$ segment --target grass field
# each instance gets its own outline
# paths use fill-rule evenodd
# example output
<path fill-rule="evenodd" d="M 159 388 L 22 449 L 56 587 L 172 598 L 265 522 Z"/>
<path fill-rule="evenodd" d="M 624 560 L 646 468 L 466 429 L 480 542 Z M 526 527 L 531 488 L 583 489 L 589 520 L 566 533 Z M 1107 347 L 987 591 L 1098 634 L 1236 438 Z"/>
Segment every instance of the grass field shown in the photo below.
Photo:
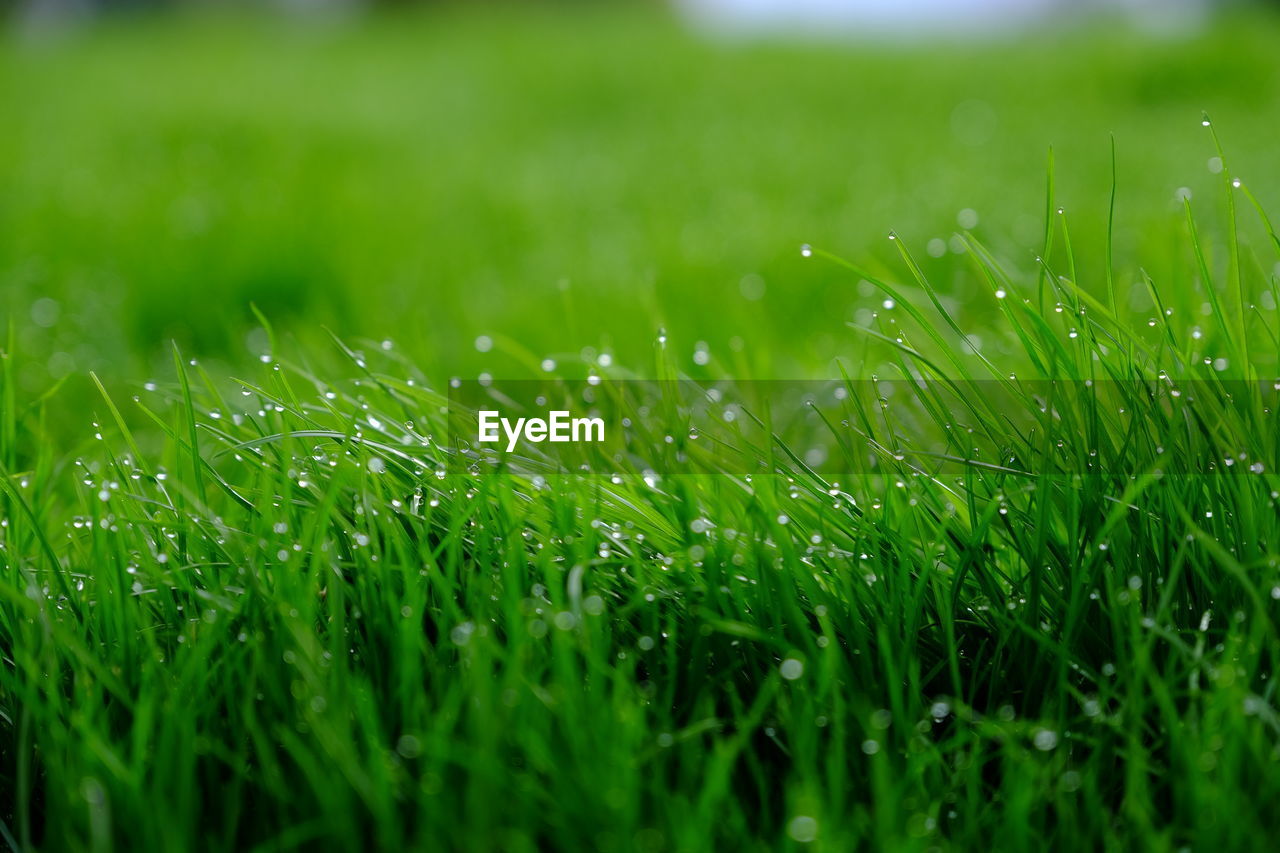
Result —
<path fill-rule="evenodd" d="M 0 367 L 0 843 L 15 850 L 393 848 L 466 850 L 941 849 L 1257 849 L 1279 828 L 1280 726 L 1273 674 L 1280 658 L 1279 244 L 1266 212 L 1279 213 L 1280 20 L 1259 13 L 1222 19 L 1198 36 L 1163 40 L 1110 26 L 1000 42 L 880 46 L 702 42 L 650 11 L 444 11 L 331 24 L 197 17 L 119 21 L 37 39 L 10 32 L 0 48 L 0 273 L 9 338 Z M 814 434 L 754 444 L 771 462 L 753 475 L 701 450 L 678 475 L 629 456 L 605 475 L 531 473 L 532 466 L 459 465 L 442 409 L 452 378 L 643 378 L 825 380 L 850 392 Z M 640 426 L 680 447 L 697 445 L 684 413 L 655 407 Z M 804 450 L 821 439 L 840 451 L 820 466 Z"/>

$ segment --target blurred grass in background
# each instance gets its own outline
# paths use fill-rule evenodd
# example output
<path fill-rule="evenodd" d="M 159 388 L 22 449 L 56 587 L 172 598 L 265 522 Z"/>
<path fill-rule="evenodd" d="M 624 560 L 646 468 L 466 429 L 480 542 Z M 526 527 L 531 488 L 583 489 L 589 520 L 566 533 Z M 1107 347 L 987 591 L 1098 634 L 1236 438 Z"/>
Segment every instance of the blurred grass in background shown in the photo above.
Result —
<path fill-rule="evenodd" d="M 878 301 L 824 265 L 803 263 L 796 248 L 806 241 L 861 260 L 894 262 L 885 236 L 895 228 L 960 304 L 980 287 L 960 265 L 928 257 L 929 241 L 949 238 L 963 209 L 976 212 L 978 233 L 1015 265 L 1029 265 L 1043 230 L 1046 153 L 1055 147 L 1059 199 L 1071 212 L 1079 254 L 1100 259 L 1110 187 L 1110 137 L 1116 134 L 1120 189 L 1115 252 L 1169 265 L 1147 269 L 1160 282 L 1185 259 L 1169 245 L 1177 189 L 1210 187 L 1212 145 L 1198 126 L 1202 109 L 1212 114 L 1236 167 L 1272 208 L 1280 165 L 1273 155 L 1280 110 L 1279 24 L 1261 12 L 1235 13 L 1194 36 L 1154 39 L 1103 26 L 999 40 L 889 45 L 704 40 L 654 6 L 444 7 L 329 21 L 186 12 L 34 36 L 15 27 L 0 43 L 0 305 L 17 326 L 29 391 L 94 368 L 113 382 L 162 370 L 171 337 L 193 353 L 235 364 L 256 358 L 263 346 L 249 307 L 254 302 L 282 329 L 318 340 L 322 324 L 345 336 L 389 337 L 438 376 L 487 368 L 502 376 L 530 372 L 542 358 L 592 347 L 614 351 L 621 363 L 644 365 L 660 326 L 689 368 L 696 340 L 741 375 L 827 375 L 831 357 L 848 353 L 847 319 Z M 472 343 L 482 333 L 499 341 L 494 353 L 478 354 Z"/>

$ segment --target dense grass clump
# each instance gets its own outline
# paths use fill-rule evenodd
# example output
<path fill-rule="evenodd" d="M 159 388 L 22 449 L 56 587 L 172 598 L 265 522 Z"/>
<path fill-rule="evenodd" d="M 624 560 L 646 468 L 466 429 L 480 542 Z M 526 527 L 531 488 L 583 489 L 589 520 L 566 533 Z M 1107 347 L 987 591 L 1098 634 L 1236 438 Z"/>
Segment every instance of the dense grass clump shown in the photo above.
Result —
<path fill-rule="evenodd" d="M 1268 390 L 1280 374 L 1274 231 L 1236 223 L 1253 196 L 1223 169 L 1227 224 L 1204 237 L 1191 214 L 1167 235 L 1181 276 L 1176 286 L 1150 279 L 1135 261 L 1076 257 L 1050 187 L 1042 245 L 1013 262 L 962 232 L 951 260 L 985 285 L 982 301 L 958 313 L 899 239 L 895 275 L 827 265 L 827 275 L 876 292 L 872 324 L 849 332 L 845 383 L 894 379 L 898 402 L 851 394 L 825 426 L 846 450 L 839 482 L 780 445 L 769 470 L 752 475 L 711 466 L 675 477 L 624 466 L 612 475 L 525 476 L 517 466 L 457 465 L 444 414 L 447 393 L 388 344 L 340 345 L 334 358 L 274 342 L 259 375 L 232 382 L 175 353 L 173 372 L 127 399 L 104 389 L 97 404 L 100 441 L 70 457 L 43 440 L 42 402 L 15 391 L 16 352 L 6 353 L 0 426 L 0 831 L 14 848 L 285 849 L 314 844 L 483 850 L 591 849 L 616 850 L 935 848 L 1251 848 L 1276 830 L 1280 751 L 1273 673 L 1280 655 L 1276 416 Z M 688 430 L 654 410 L 655 430 Z M 606 377 L 630 374 L 599 362 L 585 366 Z M 988 312 L 979 341 L 965 318 Z M 659 344 L 658 374 L 675 370 Z"/>

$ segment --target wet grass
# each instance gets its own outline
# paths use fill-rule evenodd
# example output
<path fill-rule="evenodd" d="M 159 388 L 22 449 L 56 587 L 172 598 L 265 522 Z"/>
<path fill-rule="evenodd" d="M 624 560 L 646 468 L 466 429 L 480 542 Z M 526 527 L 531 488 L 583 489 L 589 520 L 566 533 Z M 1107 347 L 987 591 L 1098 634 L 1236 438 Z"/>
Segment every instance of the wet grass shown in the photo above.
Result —
<path fill-rule="evenodd" d="M 140 306 L 151 297 L 192 302 L 103 345 L 93 378 L 56 388 L 47 373 L 52 345 L 14 319 L 0 370 L 0 841 L 15 849 L 280 849 L 315 846 L 503 850 L 1254 848 L 1278 828 L 1269 804 L 1280 794 L 1274 669 L 1280 656 L 1279 447 L 1272 385 L 1280 377 L 1279 243 L 1263 211 L 1272 186 L 1249 131 L 1223 155 L 1211 132 L 1180 112 L 1136 163 L 1119 137 L 1115 228 L 1107 228 L 1112 165 L 1104 138 L 1100 162 L 1081 171 L 1052 165 L 1031 145 L 1021 203 L 943 158 L 930 164 L 992 199 L 971 227 L 952 227 L 927 205 L 889 238 L 841 239 L 860 217 L 821 227 L 786 204 L 803 175 L 741 183 L 783 207 L 753 221 L 778 266 L 715 263 L 736 293 L 732 307 L 696 270 L 660 250 L 649 261 L 656 279 L 689 274 L 687 309 L 655 287 L 644 295 L 592 285 L 540 303 L 505 284 L 495 306 L 467 269 L 540 250 L 548 279 L 587 232 L 452 224 L 489 235 L 485 249 L 459 244 L 440 279 L 407 300 L 366 265 L 335 273 L 331 285 L 351 316 L 324 306 L 325 295 L 255 316 L 244 301 L 162 285 L 342 252 L 341 228 L 299 226 L 292 213 L 322 182 L 302 163 L 273 221 L 249 205 L 193 255 L 66 227 L 60 205 L 35 219 L 36 193 L 12 194 L 6 206 L 8 259 L 32 250 L 47 266 L 93 264 L 107 253 L 124 279 L 98 295 Z M 768 368 L 793 365 L 854 389 L 872 377 L 897 383 L 894 400 L 853 393 L 826 428 L 843 438 L 850 477 L 804 463 L 803 443 L 775 446 L 772 467 L 750 477 L 710 461 L 690 475 L 656 477 L 639 460 L 621 461 L 612 476 L 528 476 L 517 466 L 460 465 L 442 412 L 450 375 L 484 369 L 581 377 L 685 376 L 703 383 L 756 376 L 741 336 Z M 353 206 L 368 264 L 411 260 L 422 224 L 406 200 L 384 239 L 368 209 Z M 139 89 L 146 128 L 166 127 L 164 115 L 247 120 L 234 90 L 203 105 Z M 63 74 L 159 47 L 133 32 L 94 36 Z M 1222 57 L 1226 31 L 1241 37 L 1225 67 L 1271 68 L 1244 30 L 1221 30 L 1191 49 Z M 72 282 L 57 293 L 59 340 L 90 341 Z M 622 189 L 665 230 L 688 228 L 687 209 Z M 160 216 L 159 195 L 120 201 L 121 234 Z M 319 134 L 378 133 L 353 98 Z M 37 187 L 59 153 L 5 161 Z M 282 159 L 222 154 L 252 174 L 288 176 Z M 328 113 L 293 101 L 274 119 L 302 125 Z M 679 413 L 650 415 L 653 433 L 689 434 Z M 1063 196 L 1092 185 L 1096 203 L 1077 214 Z M 798 137 L 835 141 L 797 110 Z M 738 280 L 752 272 L 767 283 L 762 306 Z M 753 48 L 752 64 L 794 57 L 781 48 Z M 1265 74 L 1228 97 L 1244 103 L 1269 84 Z M 820 52 L 809 72 L 859 60 Z M 324 50 L 356 51 L 351 38 L 324 35 Z M 679 167 L 656 168 L 667 191 L 681 180 Z M 234 57 L 245 43 L 199 36 Z M 830 345 L 791 344 L 820 328 Z M 383 62 L 410 61 L 409 38 Z M 888 183 L 875 190 L 892 207 L 901 196 Z M 910 145 L 890 162 L 910 172 Z"/>
<path fill-rule="evenodd" d="M 284 848 L 313 843 L 482 849 L 697 849 L 783 845 L 925 847 L 1251 847 L 1275 826 L 1263 804 L 1280 792 L 1272 673 L 1279 655 L 1275 415 L 1260 379 L 1280 375 L 1272 236 L 1230 238 L 1197 287 L 1166 292 L 1124 263 L 1114 277 L 1149 292 L 1151 320 L 1111 313 L 1105 285 L 1076 283 L 1065 217 L 1050 206 L 1041 265 L 1009 270 L 968 233 L 961 259 L 984 272 L 1001 315 L 984 328 L 1021 346 L 1021 378 L 977 352 L 902 247 L 902 278 L 870 280 L 895 300 L 866 330 L 881 365 L 929 403 L 936 430 L 957 434 L 946 474 L 910 449 L 921 433 L 895 424 L 895 405 L 850 403 L 856 456 L 874 450 L 857 477 L 836 485 L 781 448 L 774 467 L 754 477 L 712 468 L 668 478 L 620 461 L 613 475 L 522 476 L 514 466 L 455 465 L 438 387 L 391 347 L 341 348 L 347 368 L 273 359 L 233 388 L 175 353 L 174 380 L 144 389 L 124 414 L 103 390 L 100 444 L 74 461 L 41 440 L 40 411 L 5 405 L 3 638 L 4 827 L 17 847 Z M 1077 393 L 1043 396 L 1045 378 L 1077 392 L 1091 382 L 1118 382 L 1119 399 Z M 975 433 L 998 441 L 1002 456 L 978 459 L 967 450 Z M 129 424 L 136 414 L 161 439 L 143 451 Z M 976 394 L 985 382 L 1003 385 L 1003 411 Z M 1206 247 L 1188 224 L 1185 248 L 1195 257 Z M 1035 426 L 1011 430 L 1012 404 Z M 25 469 L 18 448 L 38 448 Z M 657 369 L 674 368 L 660 345 Z"/>

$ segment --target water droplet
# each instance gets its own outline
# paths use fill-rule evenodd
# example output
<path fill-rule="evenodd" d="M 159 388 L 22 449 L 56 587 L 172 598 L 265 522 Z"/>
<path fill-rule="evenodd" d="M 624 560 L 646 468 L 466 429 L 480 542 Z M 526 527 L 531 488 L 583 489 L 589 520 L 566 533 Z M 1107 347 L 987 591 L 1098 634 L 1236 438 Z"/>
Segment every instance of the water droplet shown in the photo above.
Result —
<path fill-rule="evenodd" d="M 791 839 L 799 843 L 811 843 L 817 838 L 818 830 L 818 823 L 813 817 L 801 815 L 794 818 L 788 823 L 787 832 Z"/>
<path fill-rule="evenodd" d="M 1040 729 L 1033 735 L 1033 742 L 1037 750 L 1046 751 L 1051 751 L 1058 745 L 1058 734 L 1054 731 L 1047 729 Z"/>

